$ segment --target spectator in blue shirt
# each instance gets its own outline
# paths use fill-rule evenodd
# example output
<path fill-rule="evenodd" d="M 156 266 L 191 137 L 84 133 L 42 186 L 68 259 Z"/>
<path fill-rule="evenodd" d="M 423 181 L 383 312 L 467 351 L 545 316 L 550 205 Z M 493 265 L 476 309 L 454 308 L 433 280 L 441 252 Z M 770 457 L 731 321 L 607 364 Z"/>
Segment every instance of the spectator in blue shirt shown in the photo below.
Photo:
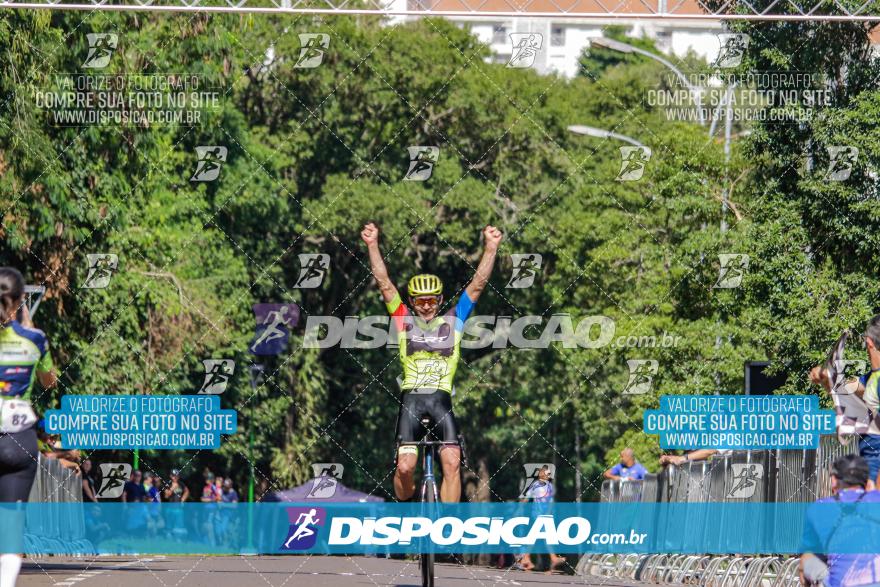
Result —
<path fill-rule="evenodd" d="M 131 471 L 130 480 L 125 483 L 122 495 L 122 502 L 129 504 L 138 504 L 149 500 L 142 484 L 142 472 L 136 469 Z M 139 530 L 147 527 L 148 515 L 146 506 L 141 506 L 135 505 L 132 507 L 127 507 L 123 509 L 123 514 L 126 518 L 126 529 L 131 530 Z"/>
<path fill-rule="evenodd" d="M 162 491 L 162 487 L 163 483 L 161 478 L 157 476 L 151 476 L 151 486 L 147 490 L 147 500 L 152 503 L 159 503 L 162 501 L 161 497 Z"/>
<path fill-rule="evenodd" d="M 802 542 L 801 571 L 802 582 L 833 587 L 875 586 L 880 582 L 880 554 L 863 552 L 870 549 L 872 540 L 868 537 L 878 534 L 878 520 L 869 519 L 864 510 L 857 510 L 858 503 L 873 504 L 880 503 L 880 492 L 869 490 L 869 463 L 858 455 L 846 455 L 833 462 L 831 474 L 833 496 L 819 499 L 816 503 L 807 513 Z M 866 543 L 868 548 L 860 548 L 860 543 Z"/>
<path fill-rule="evenodd" d="M 233 487 L 232 480 L 231 478 L 226 478 L 223 483 L 223 486 L 221 494 L 221 501 L 224 503 L 234 503 L 239 501 L 239 497 L 236 491 Z"/>
<path fill-rule="evenodd" d="M 130 476 L 130 480 L 125 483 L 122 495 L 122 501 L 129 503 L 137 503 L 147 501 L 147 495 L 142 484 L 142 472 L 136 469 L 131 471 Z"/>
<path fill-rule="evenodd" d="M 607 470 L 604 474 L 605 479 L 618 480 L 642 480 L 648 473 L 644 466 L 635 459 L 634 452 L 631 448 L 627 447 L 622 450 L 620 454 L 620 462 Z"/>

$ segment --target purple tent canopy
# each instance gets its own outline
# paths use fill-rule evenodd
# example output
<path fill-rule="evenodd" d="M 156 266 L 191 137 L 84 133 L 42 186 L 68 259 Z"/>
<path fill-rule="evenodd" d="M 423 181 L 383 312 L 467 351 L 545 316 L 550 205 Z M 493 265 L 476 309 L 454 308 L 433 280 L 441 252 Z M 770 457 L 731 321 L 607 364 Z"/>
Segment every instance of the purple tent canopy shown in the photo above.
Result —
<path fill-rule="evenodd" d="M 337 481 L 335 491 L 331 497 L 310 497 L 317 479 L 313 479 L 298 487 L 281 491 L 275 491 L 267 493 L 261 502 L 314 502 L 317 506 L 321 503 L 356 502 L 381 502 L 386 501 L 381 497 L 367 494 L 344 486 L 341 482 Z"/>

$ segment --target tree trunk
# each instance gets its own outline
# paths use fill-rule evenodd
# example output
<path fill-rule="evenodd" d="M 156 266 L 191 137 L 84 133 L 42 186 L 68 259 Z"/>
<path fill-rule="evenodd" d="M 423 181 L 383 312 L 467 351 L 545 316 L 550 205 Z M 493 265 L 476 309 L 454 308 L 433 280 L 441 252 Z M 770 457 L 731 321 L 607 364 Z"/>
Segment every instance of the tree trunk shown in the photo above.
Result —
<path fill-rule="evenodd" d="M 465 485 L 468 501 L 486 503 L 490 501 L 490 476 L 488 470 L 488 466 L 485 457 L 480 457 L 477 463 L 476 471 L 470 471 Z M 480 553 L 476 555 L 470 555 L 465 558 L 466 562 L 482 566 L 490 566 L 492 563 L 492 555 L 485 553 Z"/>

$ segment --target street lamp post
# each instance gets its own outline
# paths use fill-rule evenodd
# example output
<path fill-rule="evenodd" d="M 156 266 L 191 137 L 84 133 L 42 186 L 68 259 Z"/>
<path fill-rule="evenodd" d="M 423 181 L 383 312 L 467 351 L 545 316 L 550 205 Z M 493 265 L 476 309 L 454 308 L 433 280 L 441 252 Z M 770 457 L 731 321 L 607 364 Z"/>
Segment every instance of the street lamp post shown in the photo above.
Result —
<path fill-rule="evenodd" d="M 627 54 L 635 53 L 652 59 L 662 64 L 672 71 L 689 91 L 693 97 L 697 109 L 699 124 L 705 127 L 705 118 L 702 106 L 702 93 L 700 89 L 689 82 L 686 76 L 669 61 L 662 57 L 653 53 L 623 42 L 603 37 L 591 39 L 590 44 Z"/>
<path fill-rule="evenodd" d="M 737 85 L 736 81 L 728 86 L 722 103 L 718 105 L 718 110 L 723 107 L 725 108 L 724 174 L 724 184 L 722 190 L 722 200 L 720 230 L 722 234 L 727 233 L 728 227 L 726 216 L 729 206 L 729 166 L 731 151 L 731 137 L 733 110 L 733 93 Z M 722 343 L 722 338 L 720 332 L 721 325 L 719 320 L 717 324 L 718 332 L 716 336 L 715 347 L 720 350 Z M 716 386 L 715 395 L 720 395 L 720 373 L 716 370 L 715 376 Z M 713 136 L 717 120 L 717 114 L 713 119 L 709 134 L 710 138 Z"/>
<path fill-rule="evenodd" d="M 255 497 L 255 470 L 253 446 L 254 440 L 254 404 L 257 390 L 262 382 L 265 366 L 261 363 L 250 364 L 249 373 L 249 378 L 252 394 L 249 403 L 248 444 L 249 475 L 247 505 L 247 544 L 240 554 L 256 554 L 256 550 L 253 545 L 253 531 L 254 521 L 253 512 Z"/>
<path fill-rule="evenodd" d="M 645 145 L 634 139 L 625 135 L 602 129 L 583 125 L 571 125 L 566 128 L 572 133 L 597 138 L 607 139 L 611 138 L 623 141 L 638 147 L 645 147 Z"/>
<path fill-rule="evenodd" d="M 248 449 L 248 456 L 250 467 L 249 473 L 248 494 L 248 502 L 253 504 L 255 491 L 255 470 L 253 449 L 254 433 L 254 423 L 253 419 L 254 413 L 253 406 L 258 388 L 262 381 L 265 366 L 261 363 L 250 365 L 249 377 L 252 393 L 249 409 L 249 415 L 250 419 L 249 426 Z"/>

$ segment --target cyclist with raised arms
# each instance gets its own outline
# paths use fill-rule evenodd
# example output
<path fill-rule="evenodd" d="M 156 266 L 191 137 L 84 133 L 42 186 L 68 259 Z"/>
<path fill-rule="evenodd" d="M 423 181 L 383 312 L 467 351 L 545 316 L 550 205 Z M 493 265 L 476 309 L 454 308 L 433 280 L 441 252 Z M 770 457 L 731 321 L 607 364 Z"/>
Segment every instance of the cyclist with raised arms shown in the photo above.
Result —
<path fill-rule="evenodd" d="M 397 438 L 399 445 L 394 483 L 395 494 L 402 501 L 410 499 L 415 491 L 414 475 L 417 458 L 417 442 L 426 431 L 420 419 L 430 417 L 433 434 L 438 440 L 450 443 L 441 447 L 439 451 L 443 474 L 440 497 L 443 502 L 458 502 L 461 493 L 460 474 L 461 451 L 459 445 L 458 430 L 452 409 L 452 384 L 460 353 L 460 345 L 464 324 L 488 282 L 503 234 L 492 225 L 483 230 L 484 250 L 475 275 L 452 308 L 442 316 L 438 315 L 443 299 L 443 284 L 437 276 L 429 274 L 415 275 L 408 283 L 408 302 L 414 313 L 404 304 L 398 291 L 390 278 L 379 247 L 379 230 L 373 222 L 364 226 L 361 236 L 368 248 L 371 268 L 398 334 L 399 353 L 403 371 L 402 396 L 398 419 Z"/>
<path fill-rule="evenodd" d="M 57 381 L 48 347 L 47 337 L 42 331 L 34 328 L 27 307 L 24 303 L 24 279 L 19 271 L 10 267 L 0 267 L 0 502 L 26 502 L 36 475 L 38 460 L 37 437 L 35 426 L 37 419 L 28 400 L 36 377 L 45 389 L 55 387 Z M 14 587 L 21 566 L 21 556 L 17 553 L 2 553 L 0 557 L 0 587 Z M 4 528 L 5 532 L 23 535 L 23 514 L 14 528 Z M 20 310 L 21 320 L 16 319 Z"/>

